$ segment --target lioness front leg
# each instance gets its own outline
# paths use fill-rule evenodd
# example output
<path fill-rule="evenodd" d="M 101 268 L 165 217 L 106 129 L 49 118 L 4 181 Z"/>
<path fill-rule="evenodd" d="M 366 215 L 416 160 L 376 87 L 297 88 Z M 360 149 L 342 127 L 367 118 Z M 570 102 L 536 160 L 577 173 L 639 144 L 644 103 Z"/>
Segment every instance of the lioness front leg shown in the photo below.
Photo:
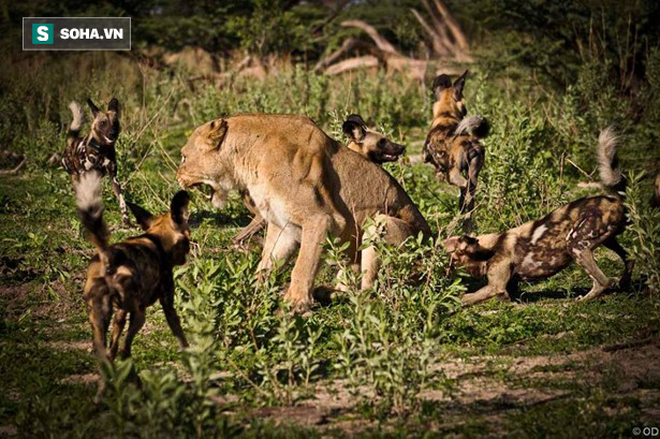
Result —
<path fill-rule="evenodd" d="M 292 272 L 290 286 L 284 298 L 289 301 L 295 310 L 299 312 L 307 310 L 311 304 L 311 293 L 315 277 L 319 267 L 320 258 L 323 248 L 323 244 L 330 229 L 332 220 L 328 215 L 322 214 L 310 218 L 302 225 L 302 232 L 301 247 Z"/>

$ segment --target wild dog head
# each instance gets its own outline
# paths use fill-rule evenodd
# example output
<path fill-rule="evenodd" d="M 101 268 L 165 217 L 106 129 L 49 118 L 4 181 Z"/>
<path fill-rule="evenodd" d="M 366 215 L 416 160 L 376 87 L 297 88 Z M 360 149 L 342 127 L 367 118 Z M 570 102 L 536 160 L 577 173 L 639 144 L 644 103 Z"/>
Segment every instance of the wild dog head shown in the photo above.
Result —
<path fill-rule="evenodd" d="M 227 132 L 227 122 L 223 119 L 217 119 L 200 126 L 194 131 L 181 151 L 181 163 L 177 172 L 177 180 L 183 188 L 205 184 L 212 188 L 211 201 L 216 208 L 223 208 L 226 202 L 228 192 L 234 187 L 232 161 L 229 157 L 230 151 L 222 147 L 222 143 Z"/>
<path fill-rule="evenodd" d="M 112 98 L 108 104 L 107 109 L 103 111 L 97 107 L 91 99 L 86 100 L 91 111 L 93 118 L 91 125 L 91 130 L 90 134 L 98 143 L 105 144 L 115 144 L 120 132 L 119 111 L 119 103 L 116 98 Z"/>
<path fill-rule="evenodd" d="M 132 203 L 127 203 L 129 207 L 142 229 L 148 234 L 157 238 L 163 250 L 168 256 L 169 262 L 173 265 L 183 265 L 186 261 L 186 256 L 190 249 L 190 231 L 188 223 L 188 206 L 190 198 L 186 191 L 179 191 L 172 199 L 169 212 L 158 215 L 153 215 L 145 209 Z"/>
<path fill-rule="evenodd" d="M 342 126 L 343 131 L 350 141 L 347 147 L 375 163 L 380 164 L 397 161 L 400 155 L 405 152 L 405 146 L 393 142 L 383 135 L 373 130 L 369 129 L 363 119 L 359 115 L 353 114 L 346 119 Z"/>
<path fill-rule="evenodd" d="M 436 77 L 432 86 L 433 92 L 436 100 L 433 106 L 433 119 L 430 132 L 425 143 L 423 153 L 425 163 L 431 163 L 439 170 L 447 170 L 449 166 L 449 153 L 450 145 L 445 144 L 448 137 L 452 135 L 467 112 L 463 99 L 463 91 L 468 73 L 467 69 L 463 74 L 452 83 L 449 75 L 443 74 Z"/>
<path fill-rule="evenodd" d="M 443 243 L 445 251 L 451 256 L 451 263 L 450 268 L 463 268 L 469 273 L 474 276 L 485 275 L 487 261 L 495 254 L 493 247 L 499 236 L 494 234 L 477 237 L 473 237 L 468 235 L 454 236 L 446 239 Z"/>

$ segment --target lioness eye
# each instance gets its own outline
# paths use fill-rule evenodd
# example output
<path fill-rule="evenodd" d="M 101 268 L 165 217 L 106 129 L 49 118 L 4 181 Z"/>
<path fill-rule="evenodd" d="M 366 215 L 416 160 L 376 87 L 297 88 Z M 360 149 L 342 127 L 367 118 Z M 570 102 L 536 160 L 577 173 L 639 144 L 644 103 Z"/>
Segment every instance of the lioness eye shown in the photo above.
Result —
<path fill-rule="evenodd" d="M 182 155 L 181 160 L 181 164 L 185 163 L 186 157 Z"/>

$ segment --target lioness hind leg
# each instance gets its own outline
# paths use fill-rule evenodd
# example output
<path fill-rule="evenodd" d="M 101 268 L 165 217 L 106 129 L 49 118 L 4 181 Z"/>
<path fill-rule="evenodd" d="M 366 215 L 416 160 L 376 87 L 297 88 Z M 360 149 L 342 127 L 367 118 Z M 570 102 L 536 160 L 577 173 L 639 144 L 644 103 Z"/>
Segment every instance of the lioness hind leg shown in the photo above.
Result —
<path fill-rule="evenodd" d="M 384 234 L 382 238 L 389 244 L 394 245 L 400 244 L 414 234 L 414 229 L 409 223 L 394 217 L 383 215 L 377 215 L 375 224 L 365 229 L 363 238 L 372 241 L 376 239 L 380 239 L 377 224 L 384 224 Z M 378 274 L 380 267 L 380 261 L 375 247 L 372 245 L 362 250 L 361 255 L 361 268 L 362 274 L 361 289 L 364 290 L 372 287 Z"/>

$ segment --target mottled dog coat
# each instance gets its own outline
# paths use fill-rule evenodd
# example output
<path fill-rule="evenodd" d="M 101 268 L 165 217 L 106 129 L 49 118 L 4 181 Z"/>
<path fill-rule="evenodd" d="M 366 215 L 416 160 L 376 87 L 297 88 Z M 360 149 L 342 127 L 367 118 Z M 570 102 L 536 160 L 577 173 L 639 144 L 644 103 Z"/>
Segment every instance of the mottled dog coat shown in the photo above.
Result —
<path fill-rule="evenodd" d="M 78 103 L 72 102 L 69 107 L 72 111 L 73 119 L 67 137 L 67 143 L 62 162 L 63 166 L 71 176 L 74 187 L 79 180 L 81 175 L 90 171 L 96 171 L 111 178 L 113 190 L 119 202 L 124 224 L 129 224 L 128 213 L 121 186 L 117 178 L 117 162 L 115 144 L 120 132 L 119 111 L 119 104 L 117 99 L 113 98 L 109 103 L 106 111 L 101 111 L 89 98 L 87 102 L 93 116 L 89 134 L 83 138 L 79 135 L 84 119 L 82 111 Z"/>
<path fill-rule="evenodd" d="M 178 340 L 181 348 L 185 348 L 187 343 L 174 307 L 174 283 L 172 270 L 174 266 L 184 264 L 189 250 L 189 230 L 187 221 L 189 197 L 185 191 L 181 191 L 173 198 L 169 212 L 156 216 L 133 204 L 129 206 L 145 233 L 111 245 L 108 244 L 108 232 L 102 217 L 103 207 L 101 203 L 101 175 L 93 171 L 82 174 L 76 186 L 77 205 L 82 224 L 88 232 L 90 242 L 95 246 L 97 253 L 92 259 L 88 268 L 84 291 L 84 298 L 89 310 L 89 318 L 92 326 L 94 351 L 100 362 L 113 360 L 117 354 L 120 337 L 129 313 L 130 323 L 121 354 L 124 358 L 130 356 L 132 340 L 144 324 L 146 308 L 158 300 L 162 307 L 171 330 Z M 106 335 L 113 313 L 115 309 L 110 346 L 106 351 Z M 103 392 L 103 380 L 96 399 L 99 400 Z"/>
<path fill-rule="evenodd" d="M 491 234 L 474 237 L 465 236 L 448 238 L 445 242 L 445 249 L 451 253 L 454 265 L 461 266 L 474 276 L 487 276 L 488 284 L 476 292 L 463 296 L 463 303 L 472 304 L 497 296 L 507 297 L 507 284 L 516 279 L 530 280 L 546 278 L 557 273 L 574 261 L 582 267 L 593 280 L 593 286 L 589 293 L 581 298 L 588 300 L 598 297 L 612 283 L 597 266 L 592 251 L 602 245 L 616 252 L 626 265 L 619 286 L 625 289 L 629 284 L 634 263 L 628 260 L 626 252 L 618 243 L 616 237 L 623 232 L 626 222 L 622 193 L 625 189 L 625 180 L 620 170 L 616 153 L 619 142 L 611 129 L 605 129 L 599 136 L 598 159 L 601 182 L 612 194 L 578 199 L 557 209 L 539 220 L 529 222 L 501 234 Z"/>
<path fill-rule="evenodd" d="M 448 75 L 441 75 L 435 78 L 433 85 L 433 89 L 436 99 L 433 109 L 433 121 L 425 142 L 423 151 L 424 161 L 432 164 L 435 168 L 438 176 L 446 178 L 449 183 L 460 188 L 460 197 L 459 206 L 461 213 L 465 214 L 465 220 L 464 227 L 469 230 L 471 226 L 470 217 L 475 207 L 474 196 L 477 185 L 478 175 L 484 163 L 485 151 L 478 139 L 488 136 L 489 126 L 485 119 L 477 116 L 465 117 L 467 112 L 463 99 L 463 90 L 468 72 L 467 71 L 452 84 Z"/>

